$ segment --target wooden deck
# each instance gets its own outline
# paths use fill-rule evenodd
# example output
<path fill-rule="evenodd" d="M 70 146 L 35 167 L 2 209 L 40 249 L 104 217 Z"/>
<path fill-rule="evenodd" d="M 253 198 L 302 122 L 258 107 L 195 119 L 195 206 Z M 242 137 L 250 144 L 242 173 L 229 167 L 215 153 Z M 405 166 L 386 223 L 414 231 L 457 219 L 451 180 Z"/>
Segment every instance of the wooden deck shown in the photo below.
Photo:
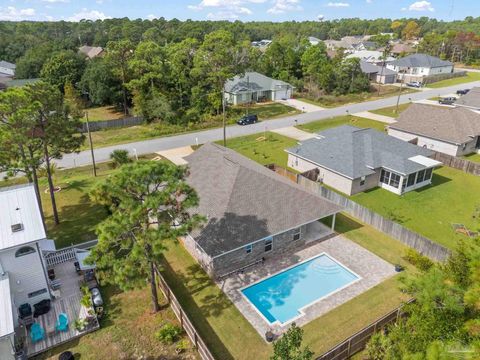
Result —
<path fill-rule="evenodd" d="M 82 296 L 80 288 L 80 281 L 82 277 L 77 275 L 72 261 L 68 261 L 54 267 L 57 279 L 62 283 L 60 290 L 60 296 L 52 301 L 52 306 L 49 312 L 35 319 L 42 327 L 45 331 L 45 335 L 44 339 L 36 343 L 32 343 L 28 331 L 23 330 L 25 338 L 25 345 L 28 357 L 34 356 L 51 348 L 86 334 L 99 328 L 98 321 L 94 326 L 90 326 L 86 331 L 78 332 L 74 326 L 74 321 L 79 318 L 84 318 L 88 316 L 87 311 L 80 303 Z M 55 331 L 56 322 L 60 313 L 67 314 L 69 321 L 68 331 L 62 332 Z"/>

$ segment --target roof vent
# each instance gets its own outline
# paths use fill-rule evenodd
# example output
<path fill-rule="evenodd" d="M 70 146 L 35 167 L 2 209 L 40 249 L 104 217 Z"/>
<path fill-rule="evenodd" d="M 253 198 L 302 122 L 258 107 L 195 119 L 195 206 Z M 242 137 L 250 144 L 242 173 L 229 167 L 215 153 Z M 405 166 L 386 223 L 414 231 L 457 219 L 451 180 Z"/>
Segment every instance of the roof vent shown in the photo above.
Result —
<path fill-rule="evenodd" d="M 11 228 L 13 233 L 22 231 L 24 228 L 22 223 L 19 223 L 11 225 Z"/>

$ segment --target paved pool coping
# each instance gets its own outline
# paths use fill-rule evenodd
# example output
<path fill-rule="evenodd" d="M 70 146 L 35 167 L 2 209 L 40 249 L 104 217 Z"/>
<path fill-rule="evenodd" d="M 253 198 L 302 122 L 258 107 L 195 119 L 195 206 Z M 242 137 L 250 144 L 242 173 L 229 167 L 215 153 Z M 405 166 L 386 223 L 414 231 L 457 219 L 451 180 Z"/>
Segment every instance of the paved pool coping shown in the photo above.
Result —
<path fill-rule="evenodd" d="M 396 273 L 393 265 L 387 262 L 355 243 L 340 235 L 338 235 L 323 241 L 314 243 L 307 247 L 295 252 L 270 259 L 263 264 L 246 271 L 242 274 L 235 274 L 217 283 L 239 310 L 264 339 L 265 333 L 270 330 L 279 335 L 288 329 L 291 323 L 279 324 L 269 324 L 259 312 L 241 293 L 242 289 L 272 275 L 304 261 L 324 253 L 336 259 L 343 265 L 361 277 L 358 281 L 302 309 L 303 315 L 296 318 L 295 322 L 298 326 L 302 326 L 377 285 Z"/>

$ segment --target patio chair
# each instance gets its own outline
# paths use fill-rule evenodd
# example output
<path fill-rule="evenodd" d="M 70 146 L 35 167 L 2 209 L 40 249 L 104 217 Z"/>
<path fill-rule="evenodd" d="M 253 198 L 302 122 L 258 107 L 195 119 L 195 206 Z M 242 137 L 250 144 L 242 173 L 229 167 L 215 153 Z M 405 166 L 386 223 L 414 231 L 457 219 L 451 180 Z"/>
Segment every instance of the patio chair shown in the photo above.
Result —
<path fill-rule="evenodd" d="M 41 326 L 40 324 L 35 322 L 36 323 L 33 323 L 30 329 L 30 334 L 31 340 L 34 344 L 35 343 L 44 339 L 45 335 L 45 331 Z"/>
<path fill-rule="evenodd" d="M 69 325 L 68 316 L 64 313 L 60 313 L 62 314 L 59 314 L 56 324 L 56 330 L 60 332 L 64 332 L 68 330 L 68 323 Z"/>

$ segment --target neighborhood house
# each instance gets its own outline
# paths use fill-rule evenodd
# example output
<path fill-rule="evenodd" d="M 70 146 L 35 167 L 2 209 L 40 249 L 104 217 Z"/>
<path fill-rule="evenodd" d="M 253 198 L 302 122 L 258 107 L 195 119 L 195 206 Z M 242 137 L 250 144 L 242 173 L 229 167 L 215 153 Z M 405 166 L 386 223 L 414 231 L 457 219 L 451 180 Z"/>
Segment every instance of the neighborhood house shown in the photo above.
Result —
<path fill-rule="evenodd" d="M 462 96 L 458 99 L 455 101 L 455 105 L 461 107 L 467 108 L 473 110 L 480 110 L 480 87 L 474 87 L 466 94 Z"/>
<path fill-rule="evenodd" d="M 454 70 L 454 65 L 449 61 L 442 60 L 436 57 L 425 54 L 411 54 L 411 55 L 398 59 L 387 64 L 387 68 L 398 73 L 398 80 L 402 80 L 406 82 L 415 81 L 423 82 L 424 78 L 431 77 L 435 75 L 451 74 Z"/>
<path fill-rule="evenodd" d="M 21 306 L 27 304 L 32 308 L 43 300 L 50 300 L 51 296 L 44 254 L 55 249 L 52 239 L 47 241 L 40 211 L 33 186 L 25 186 L 0 188 L 0 317 L 0 352 L 2 360 L 15 359 L 14 336 L 15 330 L 19 325 L 18 311 Z"/>
<path fill-rule="evenodd" d="M 381 66 L 370 63 L 360 59 L 360 65 L 362 72 L 368 76 L 369 80 L 378 83 L 387 84 L 391 84 L 396 82 L 397 74 L 395 71 L 391 70 L 384 66 Z"/>
<path fill-rule="evenodd" d="M 208 142 L 186 158 L 189 168 L 189 175 L 187 181 L 197 191 L 200 201 L 197 212 L 208 219 L 202 228 L 195 230 L 183 239 L 184 245 L 210 275 L 218 278 L 249 267 L 290 250 L 301 248 L 307 243 L 316 241 L 332 234 L 335 221 L 335 214 L 341 211 L 341 207 L 315 194 L 305 190 L 295 183 L 229 149 Z M 317 220 L 333 216 L 332 229 L 324 225 Z"/>
<path fill-rule="evenodd" d="M 256 72 L 247 72 L 242 76 L 236 76 L 231 80 L 227 81 L 224 88 L 225 94 L 225 101 L 230 104 L 235 105 L 250 103 L 254 102 L 273 101 L 292 98 L 293 86 L 283 81 L 273 79 Z"/>
<path fill-rule="evenodd" d="M 348 195 L 352 195 L 379 186 L 398 195 L 427 185 L 431 183 L 433 169 L 442 163 L 429 158 L 434 152 L 400 140 L 373 129 L 345 125 L 323 131 L 318 133 L 316 137 L 302 142 L 298 146 L 285 150 L 288 154 L 288 166 L 302 173 L 313 170 L 317 173 L 317 180 Z"/>
<path fill-rule="evenodd" d="M 388 129 L 388 134 L 396 138 L 413 143 L 419 146 L 432 150 L 454 156 L 462 156 L 480 151 L 480 115 L 470 110 L 462 108 L 456 108 L 418 104 L 412 104 L 408 109 L 402 112 L 396 123 L 390 125 Z"/>

